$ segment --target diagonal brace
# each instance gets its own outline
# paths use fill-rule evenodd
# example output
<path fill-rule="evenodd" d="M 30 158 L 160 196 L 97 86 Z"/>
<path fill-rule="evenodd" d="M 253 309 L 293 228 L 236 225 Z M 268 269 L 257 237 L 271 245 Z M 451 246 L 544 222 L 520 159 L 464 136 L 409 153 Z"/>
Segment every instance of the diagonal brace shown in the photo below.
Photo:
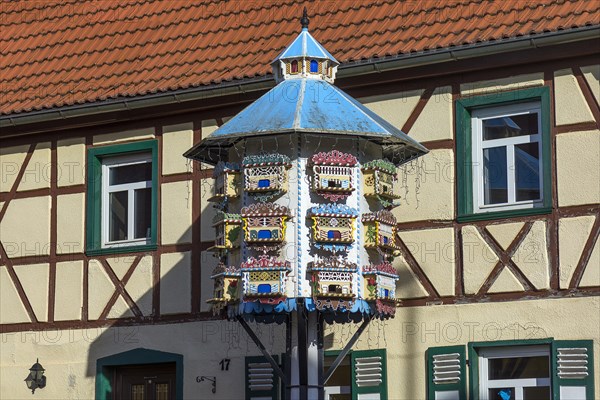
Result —
<path fill-rule="evenodd" d="M 323 380 L 322 385 L 325 385 L 351 349 L 354 344 L 359 338 L 371 320 L 371 317 L 367 316 L 361 325 L 343 349 L 334 361 L 325 374 Z"/>
<path fill-rule="evenodd" d="M 239 314 L 236 318 L 242 326 L 246 332 L 255 343 L 263 355 L 271 365 L 274 371 L 280 378 L 282 382 L 286 382 L 286 378 L 285 375 L 278 364 L 269 353 L 263 344 L 243 318 Z"/>

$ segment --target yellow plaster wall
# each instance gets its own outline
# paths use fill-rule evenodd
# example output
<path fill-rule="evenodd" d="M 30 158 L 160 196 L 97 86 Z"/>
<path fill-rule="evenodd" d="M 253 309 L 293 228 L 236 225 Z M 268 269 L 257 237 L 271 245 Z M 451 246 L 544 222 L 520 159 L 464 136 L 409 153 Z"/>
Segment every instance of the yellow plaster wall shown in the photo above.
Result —
<path fill-rule="evenodd" d="M 86 155 L 85 138 L 70 138 L 72 139 L 58 140 L 57 145 L 58 179 L 57 183 L 59 187 L 83 184 L 85 183 L 85 159 Z"/>
<path fill-rule="evenodd" d="M 51 175 L 51 147 L 50 142 L 36 143 L 34 152 L 25 169 L 25 172 L 18 187 L 18 191 L 24 191 L 50 187 Z"/>
<path fill-rule="evenodd" d="M 14 266 L 15 272 L 22 286 L 24 291 L 38 321 L 48 321 L 48 299 L 49 277 L 49 264 L 31 264 L 29 265 L 20 265 Z"/>
<path fill-rule="evenodd" d="M 450 86 L 436 88 L 433 94 L 410 130 L 409 135 L 420 142 L 447 139 L 453 139 L 453 134 L 452 95 Z"/>
<path fill-rule="evenodd" d="M 0 192 L 9 192 L 11 189 L 22 166 L 29 147 L 28 145 L 20 145 L 22 146 L 6 147 L 0 147 Z"/>
<path fill-rule="evenodd" d="M 595 218 L 592 216 L 582 216 L 573 218 L 563 218 L 559 220 L 559 278 L 560 288 L 564 289 L 568 288 L 574 271 L 580 259 L 583 249 L 593 225 Z"/>
<path fill-rule="evenodd" d="M 518 90 L 530 87 L 540 86 L 544 85 L 544 81 L 543 72 L 519 75 L 498 79 L 473 82 L 466 83 L 460 85 L 461 94 L 465 96 L 476 95 L 512 90 Z"/>
<path fill-rule="evenodd" d="M 555 102 L 555 120 L 557 126 L 571 124 L 586 122 L 593 122 L 594 118 L 575 77 L 571 69 L 566 69 L 555 71 L 554 76 Z"/>
<path fill-rule="evenodd" d="M 394 265 L 396 268 L 399 278 L 396 284 L 396 297 L 399 299 L 405 299 L 422 298 L 427 297 L 428 294 L 412 270 L 408 265 L 403 256 L 400 256 L 395 259 Z"/>
<path fill-rule="evenodd" d="M 183 156 L 183 153 L 190 149 L 193 144 L 193 123 L 183 123 L 185 124 L 172 125 L 163 127 L 162 157 L 162 175 L 191 172 L 191 161 Z"/>
<path fill-rule="evenodd" d="M 104 268 L 98 260 L 93 259 L 89 261 L 88 270 L 88 319 L 93 320 L 98 319 L 114 292 L 115 288 Z"/>
<path fill-rule="evenodd" d="M 426 363 L 425 352 L 431 347 L 457 345 L 465 345 L 469 342 L 542 338 L 567 339 L 593 339 L 596 368 L 600 351 L 600 313 L 590 313 L 589 310 L 600 309 L 600 297 L 550 299 L 509 302 L 399 308 L 394 319 L 379 324 L 371 323 L 354 348 L 362 350 L 381 348 L 385 348 L 387 356 L 388 398 L 396 400 L 426 399 Z M 333 333 L 333 349 L 339 349 L 344 345 L 357 326 L 336 325 L 325 332 L 326 337 Z M 600 392 L 600 379 L 595 379 L 596 393 Z"/>
<path fill-rule="evenodd" d="M 56 283 L 55 302 L 54 317 L 56 321 L 65 320 L 78 320 L 81 318 L 83 301 L 83 261 L 72 261 L 68 262 L 60 262 L 56 264 Z"/>
<path fill-rule="evenodd" d="M 399 129 L 401 129 L 411 114 L 425 90 L 416 90 L 383 95 L 360 98 L 359 101 L 371 110 Z"/>
<path fill-rule="evenodd" d="M 545 221 L 536 221 L 533 225 L 530 231 L 525 237 L 515 253 L 511 258 L 534 286 L 538 289 L 549 289 L 550 285 L 550 269 L 548 253 L 548 246 L 546 232 L 546 225 Z"/>
<path fill-rule="evenodd" d="M 452 296 L 455 292 L 455 282 L 454 233 L 452 228 L 442 228 L 400 232 L 400 236 L 411 253 L 441 296 Z"/>
<path fill-rule="evenodd" d="M 201 311 L 207 311 L 211 310 L 211 305 L 205 302 L 207 300 L 213 298 L 214 292 L 214 285 L 215 281 L 210 278 L 214 269 L 218 263 L 218 258 L 213 256 L 213 252 L 205 251 L 201 253 L 201 260 L 200 269 L 202 274 L 201 285 L 201 294 L 200 307 Z"/>
<path fill-rule="evenodd" d="M 26 310 L 20 298 L 17 290 L 7 270 L 7 266 L 0 266 L 0 292 L 2 295 L 2 301 L 0 301 L 0 323 L 6 324 L 26 322 L 30 322 L 30 319 Z M 0 350 L 0 357 L 2 354 Z"/>
<path fill-rule="evenodd" d="M 577 132 L 560 134 L 556 137 L 558 201 L 560 206 L 564 206 L 600 203 L 600 130 Z"/>
<path fill-rule="evenodd" d="M 461 232 L 462 234 L 463 250 L 462 248 L 463 258 L 464 289 L 466 294 L 476 294 L 498 261 L 498 258 L 474 226 L 464 226 Z"/>
<path fill-rule="evenodd" d="M 399 201 L 400 205 L 392 210 L 398 221 L 403 222 L 433 219 L 438 220 L 449 220 L 454 218 L 454 165 L 452 149 L 434 150 L 418 159 L 411 162 L 399 168 L 398 180 L 395 184 L 399 186 L 399 193 L 401 197 Z"/>
<path fill-rule="evenodd" d="M 162 254 L 160 270 L 161 274 L 160 305 L 161 314 L 170 314 L 191 312 L 191 252 L 185 252 L 183 253 L 178 253 Z"/>
<path fill-rule="evenodd" d="M 522 285 L 512 272 L 506 267 L 501 271 L 501 272 L 488 291 L 490 293 L 518 292 L 524 291 L 524 287 Z"/>
<path fill-rule="evenodd" d="M 582 67 L 580 67 L 588 84 L 597 102 L 600 104 L 600 64 L 596 64 L 598 65 L 593 65 Z"/>
<path fill-rule="evenodd" d="M 166 183 L 161 186 L 161 244 L 190 243 L 192 238 L 191 228 L 192 224 L 192 185 L 191 181 L 186 181 L 182 182 Z"/>
<path fill-rule="evenodd" d="M 18 199 L 13 199 L 8 206 L 6 213 L 0 225 L 0 236 L 6 251 L 9 258 L 38 255 L 48 255 L 50 250 L 50 196 L 41 196 L 37 197 Z"/>
<path fill-rule="evenodd" d="M 109 133 L 105 134 L 97 135 L 93 137 L 93 145 L 98 145 L 111 144 L 126 141 L 132 141 L 139 140 L 150 139 L 155 137 L 155 127 L 149 127 L 147 128 L 143 128 L 125 131 Z"/>
<path fill-rule="evenodd" d="M 152 279 L 153 277 L 152 272 L 153 260 L 152 256 L 145 256 L 140 261 L 131 276 L 125 287 L 125 289 L 136 303 L 143 315 L 147 316 L 152 314 L 152 294 L 153 288 Z"/>
<path fill-rule="evenodd" d="M 201 241 L 211 241 L 215 239 L 215 229 L 213 226 L 213 219 L 217 211 L 214 206 L 215 203 L 209 202 L 208 200 L 214 193 L 215 180 L 211 178 L 202 180 L 200 185 L 201 207 Z"/>
<path fill-rule="evenodd" d="M 523 222 L 514 222 L 516 223 L 493 224 L 487 225 L 486 228 L 492 236 L 500 245 L 504 250 L 508 249 L 508 248 L 519 232 L 522 228 L 524 224 Z"/>
<path fill-rule="evenodd" d="M 57 197 L 57 254 L 70 253 L 78 253 L 83 252 L 84 240 L 84 230 L 85 222 L 84 218 L 85 198 L 84 193 L 75 193 L 77 194 L 61 195 Z"/>
<path fill-rule="evenodd" d="M 595 244 L 594 248 L 586 266 L 580 282 L 579 287 L 583 287 L 600 286 L 600 241 L 597 240 Z"/>

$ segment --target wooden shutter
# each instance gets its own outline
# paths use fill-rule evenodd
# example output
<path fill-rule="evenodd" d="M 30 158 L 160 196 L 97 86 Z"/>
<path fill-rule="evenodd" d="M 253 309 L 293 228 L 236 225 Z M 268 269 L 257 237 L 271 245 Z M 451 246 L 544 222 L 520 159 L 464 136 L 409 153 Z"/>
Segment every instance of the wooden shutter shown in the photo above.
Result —
<path fill-rule="evenodd" d="M 246 383 L 246 400 L 278 399 L 278 393 L 279 379 L 269 362 L 263 356 L 256 356 L 254 357 L 246 357 L 245 363 L 246 367 L 245 381 Z M 273 358 L 278 362 L 278 356 L 274 354 Z"/>
<path fill-rule="evenodd" d="M 444 347 L 432 347 L 427 350 L 427 375 L 428 379 L 427 390 L 427 400 L 459 400 L 466 399 L 466 359 L 464 346 L 446 346 Z"/>
<path fill-rule="evenodd" d="M 594 400 L 594 375 L 593 344 L 593 340 L 571 340 L 567 341 L 557 340 L 552 343 L 553 394 L 553 400 Z"/>
<path fill-rule="evenodd" d="M 355 351 L 351 352 L 352 383 L 352 400 L 387 400 L 387 380 L 386 353 L 385 349 L 379 349 L 375 350 Z"/>

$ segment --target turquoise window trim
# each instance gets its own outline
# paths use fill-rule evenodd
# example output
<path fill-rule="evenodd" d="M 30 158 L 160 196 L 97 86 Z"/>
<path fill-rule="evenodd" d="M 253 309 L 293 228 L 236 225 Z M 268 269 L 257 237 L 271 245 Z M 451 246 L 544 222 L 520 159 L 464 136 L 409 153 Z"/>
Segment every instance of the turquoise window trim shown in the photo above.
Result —
<path fill-rule="evenodd" d="M 480 400 L 479 393 L 479 349 L 493 347 L 511 347 L 520 346 L 543 345 L 548 345 L 549 355 L 554 338 L 544 338 L 542 339 L 505 340 L 501 341 L 485 342 L 471 342 L 467 344 L 468 349 L 469 381 L 469 387 L 470 399 L 475 400 Z M 551 380 L 553 380 L 552 373 L 551 371 Z"/>
<path fill-rule="evenodd" d="M 86 218 L 86 255 L 91 256 L 106 254 L 119 254 L 133 252 L 151 251 L 157 249 L 157 223 L 158 201 L 158 140 L 149 140 L 140 142 L 103 146 L 89 149 L 87 156 L 87 195 Z M 138 153 L 150 151 L 152 160 L 152 195 L 151 218 L 151 234 L 150 243 L 142 245 L 120 247 L 102 248 L 102 241 L 101 237 L 102 225 L 101 211 L 102 207 L 102 158 L 107 157 Z"/>
<path fill-rule="evenodd" d="M 549 87 L 542 87 L 471 97 L 457 100 L 455 105 L 456 135 L 457 184 L 458 204 L 458 214 L 457 218 L 459 222 L 467 222 L 530 215 L 537 215 L 551 213 L 552 207 L 551 137 L 550 92 Z M 533 101 L 540 102 L 541 110 L 542 140 L 543 202 L 542 206 L 535 208 L 500 211 L 483 213 L 475 213 L 473 206 L 472 146 L 472 128 L 471 121 L 472 111 L 478 109 L 513 104 L 531 102 Z"/>
<path fill-rule="evenodd" d="M 109 400 L 113 398 L 112 395 L 113 390 L 109 374 L 112 367 L 131 365 L 140 365 L 170 363 L 175 363 L 176 367 L 176 376 L 175 399 L 183 399 L 183 355 L 174 353 L 170 353 L 142 348 L 137 348 L 128 351 L 101 358 L 96 361 L 96 365 L 95 400 Z"/>

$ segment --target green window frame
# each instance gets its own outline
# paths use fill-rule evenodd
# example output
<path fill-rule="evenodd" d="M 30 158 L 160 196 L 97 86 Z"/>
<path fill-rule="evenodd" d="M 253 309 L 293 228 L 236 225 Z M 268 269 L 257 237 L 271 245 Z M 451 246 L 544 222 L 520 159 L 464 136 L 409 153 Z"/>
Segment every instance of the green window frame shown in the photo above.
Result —
<path fill-rule="evenodd" d="M 279 399 L 280 391 L 279 387 L 280 385 L 279 377 L 273 370 L 271 373 L 271 381 L 272 385 L 271 389 L 252 389 L 251 387 L 250 364 L 268 364 L 267 359 L 263 356 L 247 356 L 245 359 L 245 399 L 250 400 L 258 398 L 270 398 L 274 400 Z M 277 355 L 273 355 L 273 359 L 277 362 L 279 362 L 279 358 Z M 264 378 L 267 382 L 269 378 L 265 376 Z"/>
<path fill-rule="evenodd" d="M 87 195 L 86 218 L 86 254 L 90 256 L 105 254 L 115 254 L 157 250 L 157 221 L 158 199 L 158 142 L 154 140 L 140 142 L 102 146 L 89 149 L 87 156 Z M 150 152 L 152 165 L 151 233 L 149 243 L 120 247 L 102 247 L 102 162 L 104 158 Z"/>
<path fill-rule="evenodd" d="M 550 89 L 546 87 L 535 88 L 492 94 L 476 96 L 457 100 L 455 104 L 456 122 L 456 150 L 457 170 L 458 222 L 465 222 L 503 218 L 527 215 L 537 215 L 550 213 L 552 208 L 552 198 L 551 146 L 550 123 L 551 119 L 550 110 Z M 540 102 L 541 122 L 542 194 L 542 203 L 540 207 L 512 209 L 484 212 L 475 212 L 473 186 L 473 164 L 472 155 L 473 145 L 472 120 L 474 111 L 494 107 L 533 102 Z"/>

